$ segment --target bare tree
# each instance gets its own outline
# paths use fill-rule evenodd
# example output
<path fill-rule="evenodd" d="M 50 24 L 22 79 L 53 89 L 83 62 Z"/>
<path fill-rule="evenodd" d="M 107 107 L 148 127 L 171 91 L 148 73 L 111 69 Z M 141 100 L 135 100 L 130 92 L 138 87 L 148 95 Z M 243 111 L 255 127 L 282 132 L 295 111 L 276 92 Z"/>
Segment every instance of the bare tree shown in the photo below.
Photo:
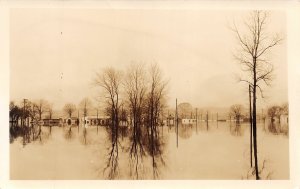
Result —
<path fill-rule="evenodd" d="M 71 103 L 67 103 L 67 105 L 66 103 L 63 109 L 63 110 L 70 118 L 72 116 L 73 112 L 77 111 L 76 110 L 76 105 L 75 105 Z"/>
<path fill-rule="evenodd" d="M 111 120 L 111 123 L 109 129 L 111 140 L 111 147 L 109 151 L 109 155 L 107 165 L 104 170 L 104 171 L 110 167 L 108 177 L 112 179 L 118 176 L 118 162 L 119 148 L 118 146 L 119 142 L 118 138 L 119 134 L 119 127 L 120 105 L 120 90 L 122 82 L 122 73 L 119 71 L 111 67 L 108 68 L 106 68 L 101 72 L 96 74 L 95 85 L 100 87 L 104 90 L 106 103 L 106 111 Z"/>
<path fill-rule="evenodd" d="M 86 117 L 91 109 L 92 109 L 92 103 L 89 98 L 85 97 L 84 100 L 83 98 L 79 105 L 80 108 L 83 112 L 83 116 Z"/>
<path fill-rule="evenodd" d="M 240 82 L 241 81 L 247 82 L 252 87 L 253 121 L 253 142 L 255 167 L 255 171 L 256 179 L 259 180 L 260 179 L 259 174 L 258 164 L 257 149 L 257 133 L 256 129 L 257 125 L 256 116 L 257 115 L 256 110 L 257 90 L 261 91 L 261 95 L 263 98 L 263 92 L 262 88 L 264 84 L 268 86 L 271 84 L 273 71 L 273 65 L 269 61 L 267 56 L 273 47 L 279 44 L 283 40 L 277 35 L 270 35 L 267 33 L 267 29 L 268 13 L 264 11 L 253 11 L 250 16 L 251 17 L 244 22 L 245 29 L 242 35 L 241 30 L 242 29 L 238 29 L 236 25 L 232 28 L 236 35 L 238 43 L 240 48 L 234 56 L 241 65 L 244 72 L 248 73 L 248 77 L 244 78 L 240 78 Z"/>
<path fill-rule="evenodd" d="M 283 113 L 288 115 L 289 113 L 289 104 L 288 103 L 284 103 L 282 106 L 282 111 Z"/>
<path fill-rule="evenodd" d="M 190 113 L 193 109 L 192 105 L 191 104 L 187 102 L 182 102 L 184 103 L 180 103 L 178 106 L 178 117 L 182 118 L 180 119 L 188 118 L 190 114 Z"/>
<path fill-rule="evenodd" d="M 43 112 L 44 114 L 47 110 L 48 102 L 46 100 L 42 99 L 39 100 L 33 103 L 33 106 L 37 113 L 38 113 L 39 117 L 38 116 L 39 120 L 38 118 L 39 121 L 42 120 L 42 118 Z M 41 127 L 41 123 L 39 122 L 38 123 L 39 127 L 39 130 L 37 136 L 38 137 L 40 138 L 41 141 L 42 130 Z"/>
<path fill-rule="evenodd" d="M 125 82 L 125 89 L 127 96 L 128 105 L 133 128 L 132 132 L 132 136 L 130 137 L 131 141 L 130 154 L 132 164 L 131 168 L 135 167 L 134 168 L 135 177 L 138 179 L 139 177 L 139 168 L 141 167 L 141 163 L 142 159 L 145 154 L 145 151 L 143 145 L 143 119 L 145 103 L 146 93 L 147 90 L 146 85 L 146 79 L 145 77 L 146 73 L 143 64 L 133 64 L 128 67 Z"/>
<path fill-rule="evenodd" d="M 236 105 L 232 105 L 230 108 L 230 116 L 235 118 L 236 122 L 239 123 L 241 118 L 242 118 L 243 114 L 244 108 L 243 106 L 239 104 L 234 104 Z"/>
<path fill-rule="evenodd" d="M 42 118 L 43 112 L 44 114 L 47 110 L 48 102 L 46 100 L 42 99 L 39 100 L 34 103 L 35 108 L 37 111 L 39 116 L 39 120 L 43 119 Z"/>
<path fill-rule="evenodd" d="M 163 80 L 162 74 L 157 64 L 153 64 L 150 66 L 149 75 L 150 80 L 149 85 L 149 91 L 147 97 L 147 131 L 148 141 L 147 150 L 152 158 L 153 178 L 158 178 L 158 172 L 157 157 L 160 157 L 161 163 L 165 164 L 162 157 L 162 142 L 159 136 L 159 132 L 158 127 L 160 123 L 159 119 L 162 113 L 162 110 L 165 105 L 165 101 L 164 101 L 166 89 L 167 82 Z"/>
<path fill-rule="evenodd" d="M 49 115 L 48 114 L 50 120 L 51 118 L 52 120 L 53 110 L 53 103 L 48 103 L 47 110 L 47 111 Z M 49 125 L 49 129 L 50 135 L 52 130 L 52 126 L 50 123 Z"/>
<path fill-rule="evenodd" d="M 280 116 L 281 116 L 283 112 L 283 108 L 279 106 L 272 106 L 270 107 L 269 107 L 267 112 L 269 117 L 270 117 L 272 124 L 275 120 L 275 116 L 277 118 L 280 123 Z"/>
<path fill-rule="evenodd" d="M 47 111 L 49 116 L 49 119 L 52 119 L 53 113 L 53 103 L 49 103 L 47 107 Z"/>

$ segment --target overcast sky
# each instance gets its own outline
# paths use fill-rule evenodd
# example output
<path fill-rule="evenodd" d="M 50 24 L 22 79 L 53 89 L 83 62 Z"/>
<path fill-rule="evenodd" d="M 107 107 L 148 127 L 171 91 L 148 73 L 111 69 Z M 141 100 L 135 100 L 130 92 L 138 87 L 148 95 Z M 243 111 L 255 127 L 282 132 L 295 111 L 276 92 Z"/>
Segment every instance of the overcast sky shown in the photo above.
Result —
<path fill-rule="evenodd" d="M 10 19 L 10 94 L 11 100 L 19 101 L 24 98 L 33 99 L 42 98 L 54 103 L 55 109 L 60 109 L 67 102 L 79 103 L 82 98 L 86 97 L 95 98 L 97 90 L 91 84 L 96 72 L 107 66 L 114 66 L 124 70 L 132 61 L 139 62 L 157 62 L 163 71 L 165 78 L 169 80 L 169 105 L 173 106 L 177 97 L 180 102 L 189 102 L 195 107 L 215 106 L 220 107 L 229 106 L 236 103 L 247 103 L 247 85 L 236 81 L 235 74 L 241 74 L 239 65 L 233 58 L 232 54 L 237 46 L 234 34 L 228 27 L 234 20 L 237 24 L 241 23 L 241 18 L 247 18 L 247 12 L 237 11 L 195 10 L 191 11 L 186 10 L 96 10 L 88 9 L 84 10 L 76 9 L 12 9 Z M 267 100 L 262 103 L 267 104 L 273 103 L 280 104 L 287 101 L 287 77 L 286 40 L 281 45 L 275 48 L 270 59 L 275 67 L 275 77 L 272 87 L 266 90 Z M 270 31 L 280 33 L 284 38 L 286 34 L 286 20 L 284 12 L 271 12 L 269 27 Z"/>

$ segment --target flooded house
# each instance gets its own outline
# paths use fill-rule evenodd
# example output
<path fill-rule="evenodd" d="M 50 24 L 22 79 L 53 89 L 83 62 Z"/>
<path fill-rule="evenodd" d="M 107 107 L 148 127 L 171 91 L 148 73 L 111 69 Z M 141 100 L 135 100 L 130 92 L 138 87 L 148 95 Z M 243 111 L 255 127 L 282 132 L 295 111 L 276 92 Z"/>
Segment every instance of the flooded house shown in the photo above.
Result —
<path fill-rule="evenodd" d="M 196 119 L 190 119 L 186 118 L 181 120 L 183 125 L 190 124 L 195 124 L 196 123 Z"/>
<path fill-rule="evenodd" d="M 108 125 L 110 118 L 107 116 L 85 116 L 87 117 L 82 117 L 81 119 L 81 123 L 83 123 L 87 125 L 88 126 L 98 126 L 96 125 L 103 126 Z"/>
<path fill-rule="evenodd" d="M 174 126 L 175 124 L 175 117 L 174 116 L 170 114 L 170 115 L 163 119 L 163 121 L 162 121 L 164 126 Z"/>
<path fill-rule="evenodd" d="M 64 120 L 64 124 L 71 126 L 77 126 L 79 123 L 79 119 L 76 117 L 70 117 L 72 118 L 68 118 Z"/>
<path fill-rule="evenodd" d="M 288 124 L 289 120 L 288 114 L 282 114 L 280 117 L 280 123 L 284 124 Z"/>
<path fill-rule="evenodd" d="M 62 126 L 63 124 L 63 119 L 61 118 L 55 118 L 49 119 L 49 118 L 47 119 L 43 119 L 43 126 Z"/>

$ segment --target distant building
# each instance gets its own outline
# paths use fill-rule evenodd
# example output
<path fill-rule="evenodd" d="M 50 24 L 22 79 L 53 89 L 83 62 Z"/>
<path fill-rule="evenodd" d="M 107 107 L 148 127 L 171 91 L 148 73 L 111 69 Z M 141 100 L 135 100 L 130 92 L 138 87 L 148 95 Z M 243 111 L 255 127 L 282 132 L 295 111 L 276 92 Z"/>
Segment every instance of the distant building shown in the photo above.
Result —
<path fill-rule="evenodd" d="M 108 125 L 109 123 L 110 118 L 107 116 L 87 116 L 84 118 L 83 116 L 81 119 L 81 123 L 82 123 L 87 126 L 98 126 L 96 125 L 103 126 Z"/>
<path fill-rule="evenodd" d="M 284 124 L 288 124 L 288 120 L 289 122 L 288 118 L 288 114 L 282 114 L 280 117 L 280 123 Z"/>
<path fill-rule="evenodd" d="M 64 123 L 70 126 L 74 126 L 75 124 L 75 126 L 79 125 L 79 119 L 76 117 L 70 117 L 72 118 L 68 118 L 64 120 Z"/>
<path fill-rule="evenodd" d="M 63 119 L 61 118 L 57 118 L 55 119 L 43 119 L 43 126 L 62 126 L 63 124 Z"/>
<path fill-rule="evenodd" d="M 127 120 L 120 120 L 119 122 L 119 126 L 122 127 L 127 127 L 129 125 Z"/>
<path fill-rule="evenodd" d="M 166 124 L 168 126 L 174 126 L 175 124 L 175 117 L 174 116 L 170 114 L 167 118 L 168 119 L 164 120 L 164 124 Z"/>

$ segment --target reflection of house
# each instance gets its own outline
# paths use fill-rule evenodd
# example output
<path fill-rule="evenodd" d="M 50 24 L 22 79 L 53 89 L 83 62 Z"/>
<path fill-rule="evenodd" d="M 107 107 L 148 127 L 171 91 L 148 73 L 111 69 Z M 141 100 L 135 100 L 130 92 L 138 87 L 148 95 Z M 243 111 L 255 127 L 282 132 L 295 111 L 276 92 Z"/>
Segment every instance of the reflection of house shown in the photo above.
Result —
<path fill-rule="evenodd" d="M 196 123 L 196 119 L 182 119 L 182 124 L 191 124 Z"/>
<path fill-rule="evenodd" d="M 63 122 L 63 119 L 61 118 L 57 118 L 59 119 L 43 119 L 43 125 L 46 126 L 62 126 Z"/>

